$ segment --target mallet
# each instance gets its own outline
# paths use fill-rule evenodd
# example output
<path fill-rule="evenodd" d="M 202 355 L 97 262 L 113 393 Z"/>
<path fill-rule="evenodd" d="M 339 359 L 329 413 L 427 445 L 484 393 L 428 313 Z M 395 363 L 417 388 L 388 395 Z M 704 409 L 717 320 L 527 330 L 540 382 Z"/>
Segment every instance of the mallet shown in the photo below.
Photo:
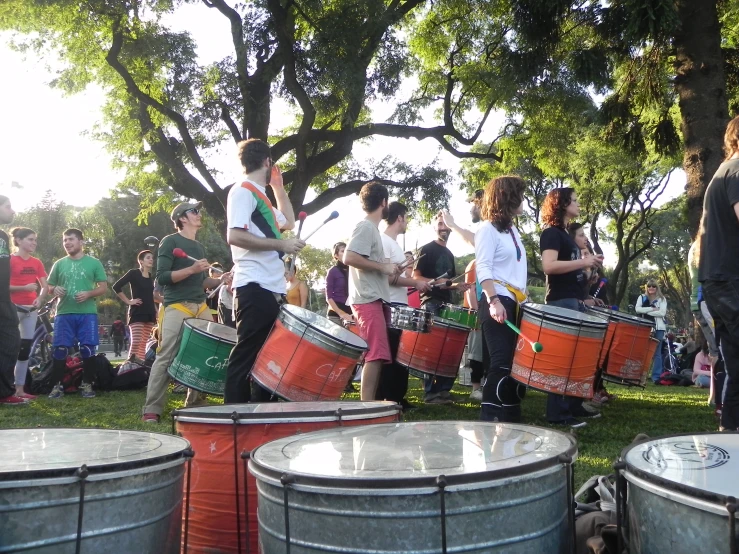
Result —
<path fill-rule="evenodd" d="M 305 242 L 309 239 L 319 230 L 327 223 L 332 220 L 338 218 L 339 214 L 338 211 L 333 211 L 326 220 L 304 239 Z"/>
<path fill-rule="evenodd" d="M 195 262 L 200 261 L 195 258 L 186 254 L 181 248 L 175 248 L 172 252 L 175 257 L 182 258 L 187 258 Z M 224 273 L 224 270 L 216 267 L 210 266 L 210 270 L 211 269 L 219 273 Z"/>
<path fill-rule="evenodd" d="M 521 330 L 511 322 L 509 320 L 505 320 L 505 324 L 531 345 L 532 349 L 535 353 L 543 352 L 543 346 L 541 343 L 533 341 L 521 332 Z"/>
<path fill-rule="evenodd" d="M 299 225 L 296 238 L 299 239 L 301 234 L 304 222 L 308 215 L 305 211 L 301 211 L 298 216 L 299 221 Z M 290 269 L 291 272 L 294 271 L 295 266 L 296 256 L 293 256 L 291 260 Z"/>

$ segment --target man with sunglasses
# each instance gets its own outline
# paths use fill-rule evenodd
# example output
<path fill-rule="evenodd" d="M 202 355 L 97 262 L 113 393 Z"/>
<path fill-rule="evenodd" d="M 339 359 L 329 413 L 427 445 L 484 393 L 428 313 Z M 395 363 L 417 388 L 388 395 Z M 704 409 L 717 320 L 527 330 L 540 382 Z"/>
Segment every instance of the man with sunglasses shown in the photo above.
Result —
<path fill-rule="evenodd" d="M 197 318 L 212 321 L 206 301 L 205 289 L 213 289 L 223 281 L 227 287 L 231 282 L 231 273 L 224 273 L 217 279 L 208 277 L 209 263 L 205 257 L 205 248 L 196 239 L 196 233 L 202 226 L 202 202 L 192 203 L 182 202 L 171 211 L 171 218 L 178 232 L 165 236 L 158 247 L 156 280 L 163 289 L 163 307 L 159 312 L 160 344 L 155 361 L 151 369 L 143 418 L 144 422 L 158 422 L 164 409 L 169 378 L 167 371 L 180 347 L 179 333 L 184 319 Z M 191 406 L 198 402 L 198 392 L 188 388 L 186 406 Z M 190 257 L 176 257 L 173 251 L 180 248 Z"/>

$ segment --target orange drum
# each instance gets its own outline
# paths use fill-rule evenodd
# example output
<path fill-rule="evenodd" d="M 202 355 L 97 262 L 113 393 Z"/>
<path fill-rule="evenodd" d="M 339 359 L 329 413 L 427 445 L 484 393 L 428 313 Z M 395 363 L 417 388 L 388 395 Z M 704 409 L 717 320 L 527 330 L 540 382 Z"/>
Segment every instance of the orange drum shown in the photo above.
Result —
<path fill-rule="evenodd" d="M 583 314 L 573 310 L 552 306 L 528 303 L 522 306 L 523 315 L 520 327 L 522 333 L 532 340 L 542 344 L 543 352 L 535 353 L 527 342 L 519 337 L 513 361 L 511 374 L 514 379 L 525 385 L 541 391 L 575 397 L 592 398 L 593 394 L 597 363 L 608 325 L 603 319 Z"/>
<path fill-rule="evenodd" d="M 617 312 L 609 308 L 597 307 L 592 307 L 588 309 L 588 314 L 601 318 L 608 322 L 608 326 L 598 361 L 598 368 L 603 369 L 607 358 L 607 355 L 611 347 L 617 324 L 616 319 L 610 316 L 617 314 Z"/>
<path fill-rule="evenodd" d="M 408 368 L 410 374 L 421 378 L 427 375 L 453 378 L 457 376 L 469 333 L 470 328 L 450 320 L 435 317 L 428 333 L 420 333 L 407 330 L 402 331 L 396 362 Z"/>
<path fill-rule="evenodd" d="M 657 350 L 661 345 L 661 341 L 654 338 L 650 338 L 650 342 L 647 348 L 644 359 L 643 366 L 642 376 L 639 384 L 643 387 L 646 383 L 648 378 L 651 378 L 651 372 L 653 364 L 653 359 Z"/>
<path fill-rule="evenodd" d="M 613 337 L 603 363 L 603 378 L 607 381 L 624 384 L 638 385 L 642 384 L 643 374 L 651 368 L 651 358 L 645 360 L 645 356 L 651 345 L 652 325 L 651 321 L 619 312 L 611 312 L 609 325 L 614 327 Z"/>
<path fill-rule="evenodd" d="M 360 337 L 359 332 L 359 328 L 355 321 L 344 321 L 343 324 L 345 328 L 354 334 Z"/>
<path fill-rule="evenodd" d="M 217 405 L 176 410 L 173 413 L 178 434 L 188 439 L 195 454 L 191 464 L 191 475 L 185 477 L 190 483 L 189 514 L 182 516 L 187 522 L 187 535 L 182 538 L 183 553 L 258 553 L 257 493 L 255 480 L 246 470 L 248 454 L 258 446 L 276 439 L 306 432 L 348 425 L 391 423 L 399 421 L 399 406 L 391 402 L 330 402 Z"/>
<path fill-rule="evenodd" d="M 358 336 L 322 316 L 293 305 L 283 305 L 267 340 L 258 355 L 251 373 L 252 378 L 263 387 L 280 397 L 292 401 L 339 400 L 357 365 L 367 349 L 366 343 Z"/>

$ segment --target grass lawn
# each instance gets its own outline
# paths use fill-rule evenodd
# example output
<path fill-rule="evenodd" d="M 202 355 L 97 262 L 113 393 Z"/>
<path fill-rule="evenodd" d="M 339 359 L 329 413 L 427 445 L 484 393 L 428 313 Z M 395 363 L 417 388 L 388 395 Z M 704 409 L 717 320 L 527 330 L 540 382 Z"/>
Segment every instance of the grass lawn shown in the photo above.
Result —
<path fill-rule="evenodd" d="M 618 454 L 639 433 L 645 433 L 652 437 L 681 433 L 715 431 L 719 427 L 712 408 L 707 405 L 707 390 L 688 387 L 660 387 L 649 385 L 646 390 L 609 385 L 609 392 L 618 395 L 617 399 L 603 409 L 603 417 L 589 421 L 588 426 L 575 432 L 579 445 L 579 457 L 575 467 L 577 486 L 593 475 L 609 473 Z M 0 428 L 43 427 L 90 427 L 132 429 L 172 433 L 172 419 L 167 414 L 159 424 L 145 424 L 140 421 L 140 411 L 146 395 L 141 391 L 99 393 L 95 399 L 83 399 L 72 393 L 59 400 L 40 398 L 27 406 L 15 407 L 1 407 L 0 412 Z M 478 420 L 480 405 L 467 402 L 469 388 L 458 386 L 452 391 L 458 404 L 446 406 L 427 406 L 422 402 L 423 392 L 421 380 L 411 378 L 408 400 L 419 407 L 405 414 L 405 421 L 438 420 Z M 539 426 L 549 426 L 544 418 L 546 395 L 530 390 L 523 402 L 523 422 Z M 183 406 L 184 394 L 170 394 L 166 413 Z M 211 403 L 221 403 L 222 399 L 210 396 Z M 358 393 L 346 395 L 346 399 L 358 399 Z"/>

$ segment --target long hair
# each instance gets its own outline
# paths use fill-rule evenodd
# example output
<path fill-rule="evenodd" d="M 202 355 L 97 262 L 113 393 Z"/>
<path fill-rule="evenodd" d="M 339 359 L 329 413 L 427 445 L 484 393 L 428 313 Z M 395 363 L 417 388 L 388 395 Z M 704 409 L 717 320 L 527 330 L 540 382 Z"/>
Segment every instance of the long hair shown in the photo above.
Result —
<path fill-rule="evenodd" d="M 656 294 L 658 298 L 664 298 L 664 296 L 659 285 L 655 280 L 651 279 L 649 279 L 647 283 L 645 285 L 645 294 L 648 294 L 648 290 L 647 290 L 649 286 L 653 286 L 656 287 Z"/>
<path fill-rule="evenodd" d="M 724 148 L 725 160 L 728 160 L 735 152 L 739 151 L 739 115 L 730 121 L 727 126 L 724 137 Z"/>
<path fill-rule="evenodd" d="M 526 184 L 521 177 L 513 175 L 507 175 L 494 178 L 486 185 L 482 201 L 481 212 L 482 219 L 490 221 L 500 233 L 511 228 L 516 211 L 523 201 Z"/>
<path fill-rule="evenodd" d="M 542 206 L 541 211 L 542 223 L 547 227 L 557 227 L 564 228 L 564 219 L 566 208 L 570 205 L 572 196 L 574 189 L 567 187 L 552 189 L 547 195 Z"/>
<path fill-rule="evenodd" d="M 693 253 L 692 260 L 691 260 L 693 267 L 698 268 L 700 263 L 701 252 L 702 246 L 702 240 L 705 233 L 705 217 L 701 217 L 698 229 L 693 246 L 692 245 Z"/>

